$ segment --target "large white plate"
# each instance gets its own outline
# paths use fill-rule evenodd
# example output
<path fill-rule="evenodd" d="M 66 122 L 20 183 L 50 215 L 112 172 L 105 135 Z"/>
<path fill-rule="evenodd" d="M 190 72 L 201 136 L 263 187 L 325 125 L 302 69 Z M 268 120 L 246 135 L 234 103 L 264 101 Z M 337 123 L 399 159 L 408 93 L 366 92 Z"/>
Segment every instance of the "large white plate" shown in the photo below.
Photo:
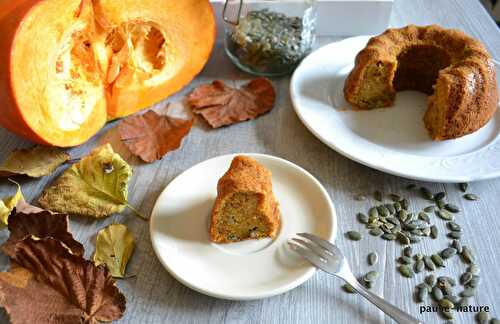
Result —
<path fill-rule="evenodd" d="M 175 278 L 188 287 L 205 294 L 223 299 L 246 300 L 268 297 L 285 292 L 296 287 L 304 282 L 314 274 L 315 268 L 300 259 L 286 244 L 287 239 L 299 232 L 310 232 L 333 241 L 336 233 L 336 219 L 334 207 L 327 192 L 317 180 L 305 170 L 290 162 L 279 158 L 260 154 L 244 154 L 255 158 L 272 172 L 273 190 L 280 204 L 282 224 L 279 233 L 275 239 L 253 240 L 228 244 L 214 244 L 209 239 L 208 231 L 210 214 L 216 195 L 217 181 L 227 170 L 234 155 L 225 155 L 208 160 L 194 166 L 175 178 L 165 189 L 158 199 L 152 213 L 150 223 L 150 231 L 153 248 L 161 263 Z"/>
<path fill-rule="evenodd" d="M 426 107 L 426 95 L 415 91 L 404 91 L 398 93 L 393 107 L 368 111 L 353 111 L 343 97 L 343 86 L 346 77 L 353 67 L 356 54 L 366 45 L 369 36 L 361 36 L 347 39 L 325 46 L 310 54 L 295 71 L 291 81 L 291 97 L 296 113 L 307 128 L 324 143 L 348 158 L 373 168 L 392 174 L 419 180 L 442 182 L 462 182 L 486 179 L 500 176 L 500 142 L 499 138 L 500 120 L 500 112 L 497 112 L 489 123 L 477 132 L 459 139 L 440 142 L 433 142 L 428 135 L 422 120 Z M 497 79 L 500 79 L 500 70 L 497 64 Z"/>

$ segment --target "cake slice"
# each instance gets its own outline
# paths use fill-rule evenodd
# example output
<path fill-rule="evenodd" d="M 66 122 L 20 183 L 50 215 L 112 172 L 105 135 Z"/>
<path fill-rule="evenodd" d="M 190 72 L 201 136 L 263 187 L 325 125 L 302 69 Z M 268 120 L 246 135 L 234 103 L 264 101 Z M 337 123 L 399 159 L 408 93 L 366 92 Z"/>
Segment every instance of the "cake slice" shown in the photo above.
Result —
<path fill-rule="evenodd" d="M 233 160 L 229 169 L 218 182 L 217 189 L 218 194 L 211 214 L 210 237 L 213 242 L 220 243 L 226 243 L 266 237 L 274 238 L 280 226 L 280 216 L 278 203 L 272 191 L 271 172 L 261 165 L 255 159 L 245 156 L 236 156 Z"/>

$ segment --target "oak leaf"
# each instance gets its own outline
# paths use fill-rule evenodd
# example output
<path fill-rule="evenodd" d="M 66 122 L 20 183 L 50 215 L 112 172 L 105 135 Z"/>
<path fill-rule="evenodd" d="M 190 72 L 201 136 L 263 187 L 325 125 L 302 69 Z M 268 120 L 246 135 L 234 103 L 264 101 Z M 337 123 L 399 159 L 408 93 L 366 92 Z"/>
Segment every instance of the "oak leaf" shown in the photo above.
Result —
<path fill-rule="evenodd" d="M 15 245 L 15 253 L 11 260 L 17 265 L 6 272 L 0 272 L 0 306 L 4 307 L 12 323 L 88 323 L 109 322 L 121 318 L 125 310 L 126 299 L 119 291 L 107 268 L 103 266 L 97 266 L 92 262 L 84 259 L 80 256 L 72 254 L 61 242 L 52 238 L 38 239 L 34 237 L 27 237 Z"/>
<path fill-rule="evenodd" d="M 179 148 L 183 139 L 189 132 L 193 123 L 193 119 L 187 120 L 181 119 L 157 114 L 155 111 L 150 110 L 143 114 L 129 117 L 123 120 L 118 127 L 121 139 L 128 148 L 133 154 L 138 156 L 144 161 L 149 163 L 160 159 L 167 153 Z"/>
<path fill-rule="evenodd" d="M 125 207 L 129 206 L 127 201 L 129 180 L 132 174 L 132 169 L 119 155 L 114 152 L 111 145 L 107 144 L 94 149 L 88 156 L 82 158 L 80 162 L 74 164 L 69 168 L 51 185 L 43 191 L 38 201 L 43 208 L 60 213 L 81 215 L 99 218 L 108 216 L 114 213 L 121 212 Z"/>
<path fill-rule="evenodd" d="M 4 228 L 8 223 L 8 220 L 11 213 L 16 206 L 20 201 L 24 201 L 24 198 L 22 194 L 21 188 L 19 184 L 13 181 L 12 182 L 17 185 L 17 189 L 16 193 L 12 196 L 8 197 L 3 200 L 0 200 L 0 229 Z"/>
<path fill-rule="evenodd" d="M 99 231 L 96 240 L 96 250 L 93 259 L 96 265 L 105 264 L 110 271 L 113 277 L 124 278 L 127 264 L 134 250 L 134 239 L 131 233 L 124 224 L 112 224 Z"/>
<path fill-rule="evenodd" d="M 51 237 L 60 241 L 71 250 L 72 254 L 83 256 L 84 252 L 84 248 L 82 244 L 74 239 L 72 235 L 68 230 L 68 215 L 55 213 L 43 210 L 34 212 L 17 212 L 17 206 L 9 218 L 8 228 L 10 235 L 7 241 L 1 247 L 3 252 L 8 256 L 13 257 L 16 244 L 25 238 L 32 235 L 39 238 Z M 24 207 L 25 211 L 29 209 Z"/>
<path fill-rule="evenodd" d="M 36 146 L 31 148 L 15 150 L 9 154 L 5 161 L 0 166 L 0 176 L 5 177 L 17 175 L 25 175 L 36 178 L 51 174 L 61 165 L 69 160 L 70 156 L 59 148 L 40 146 Z"/>
<path fill-rule="evenodd" d="M 260 115 L 269 112 L 273 107 L 275 102 L 276 94 L 275 90 L 272 84 L 268 79 L 262 77 L 253 80 L 237 89 L 228 86 L 223 82 L 218 80 L 214 81 L 210 84 L 205 84 L 198 87 L 190 94 L 187 97 L 187 101 L 194 113 L 199 114 L 209 123 L 211 127 L 215 128 L 255 118 Z"/>

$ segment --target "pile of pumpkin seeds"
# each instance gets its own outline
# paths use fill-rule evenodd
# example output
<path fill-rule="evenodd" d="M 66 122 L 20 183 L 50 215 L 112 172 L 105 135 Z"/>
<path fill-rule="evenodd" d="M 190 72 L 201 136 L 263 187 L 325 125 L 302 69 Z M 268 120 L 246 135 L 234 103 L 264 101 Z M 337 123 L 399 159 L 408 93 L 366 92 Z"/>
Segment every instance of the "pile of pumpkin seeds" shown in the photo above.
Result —
<path fill-rule="evenodd" d="M 456 215 L 461 212 L 460 208 L 454 204 L 447 201 L 445 192 L 434 193 L 424 186 L 419 188 L 414 184 L 410 184 L 406 188 L 411 191 L 418 191 L 421 197 L 429 202 L 428 206 L 417 212 L 410 212 L 409 207 L 409 200 L 397 194 L 388 194 L 390 203 L 383 203 L 385 198 L 381 191 L 375 191 L 373 197 L 378 203 L 374 206 L 370 207 L 366 213 L 361 212 L 356 215 L 359 222 L 365 226 L 369 234 L 388 241 L 395 241 L 402 245 L 401 255 L 397 260 L 398 264 L 397 268 L 402 277 L 413 278 L 417 273 L 432 272 L 439 268 L 445 268 L 448 260 L 458 255 L 468 267 L 465 272 L 459 276 L 458 280 L 447 276 L 436 277 L 432 274 L 427 275 L 422 283 L 418 284 L 415 288 L 415 301 L 419 303 L 425 302 L 429 296 L 438 306 L 442 317 L 448 320 L 452 320 L 454 316 L 453 310 L 470 305 L 470 298 L 474 296 L 480 283 L 480 269 L 476 262 L 473 251 L 467 246 L 461 244 L 462 228 L 455 220 Z M 450 239 L 450 245 L 441 250 L 429 255 L 424 255 L 418 252 L 414 253 L 414 246 L 424 239 L 436 239 L 439 235 L 437 226 L 433 224 L 433 220 L 439 219 L 446 222 L 446 227 L 449 231 L 446 236 Z M 377 271 L 371 270 L 358 280 L 368 288 L 373 287 L 375 281 L 379 274 Z M 457 186 L 464 193 L 463 198 L 470 201 L 480 200 L 478 195 L 467 193 L 468 183 L 462 183 Z M 358 241 L 362 239 L 362 233 L 352 230 L 345 233 L 348 239 Z M 370 252 L 367 257 L 368 265 L 372 266 L 376 264 L 378 260 L 377 252 Z M 475 319 L 480 323 L 486 323 L 488 319 L 488 313 L 478 312 Z M 368 199 L 366 195 L 360 194 L 353 198 L 358 201 L 363 201 Z M 355 292 L 349 284 L 343 286 L 344 290 L 351 293 Z M 499 323 L 497 318 L 492 318 L 489 323 Z M 454 289 L 460 286 L 462 290 L 457 294 Z"/>

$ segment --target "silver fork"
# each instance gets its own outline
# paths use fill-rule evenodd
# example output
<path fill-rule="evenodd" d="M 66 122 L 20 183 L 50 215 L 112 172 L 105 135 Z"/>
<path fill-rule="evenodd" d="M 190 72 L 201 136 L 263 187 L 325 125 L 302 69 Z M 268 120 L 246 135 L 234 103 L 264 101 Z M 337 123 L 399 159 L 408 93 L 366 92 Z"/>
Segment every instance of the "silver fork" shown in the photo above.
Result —
<path fill-rule="evenodd" d="M 407 324 L 424 324 L 422 322 L 371 292 L 362 286 L 357 280 L 353 274 L 346 259 L 341 251 L 333 244 L 312 234 L 306 233 L 299 233 L 298 236 L 307 240 L 292 237 L 288 242 L 292 249 L 307 260 L 316 267 L 326 272 L 342 279 L 349 284 L 360 294 L 397 322 Z"/>

